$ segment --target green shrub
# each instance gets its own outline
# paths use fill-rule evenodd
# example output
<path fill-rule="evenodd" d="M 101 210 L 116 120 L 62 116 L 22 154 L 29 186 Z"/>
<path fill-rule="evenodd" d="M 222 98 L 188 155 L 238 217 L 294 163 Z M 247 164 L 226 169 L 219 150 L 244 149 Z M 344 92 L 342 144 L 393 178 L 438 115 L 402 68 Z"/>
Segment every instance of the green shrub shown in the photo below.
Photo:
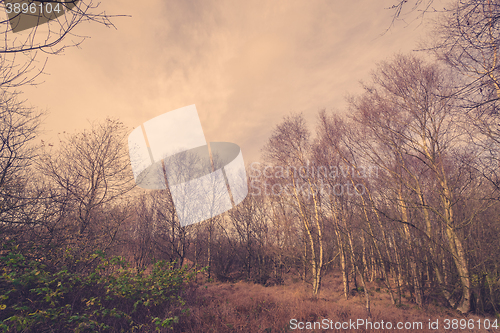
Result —
<path fill-rule="evenodd" d="M 160 330 L 164 327 L 171 327 L 178 319 L 178 315 L 188 311 L 181 297 L 181 293 L 187 282 L 191 280 L 195 272 L 188 272 L 186 268 L 174 269 L 173 264 L 160 261 L 155 263 L 150 273 L 132 271 L 121 257 L 106 258 L 102 252 L 94 254 L 87 259 L 95 268 L 85 273 L 69 271 L 66 266 L 58 268 L 49 267 L 36 260 L 28 259 L 16 248 L 12 248 L 10 252 L 0 258 L 2 270 L 0 280 L 0 332 L 124 332 Z"/>

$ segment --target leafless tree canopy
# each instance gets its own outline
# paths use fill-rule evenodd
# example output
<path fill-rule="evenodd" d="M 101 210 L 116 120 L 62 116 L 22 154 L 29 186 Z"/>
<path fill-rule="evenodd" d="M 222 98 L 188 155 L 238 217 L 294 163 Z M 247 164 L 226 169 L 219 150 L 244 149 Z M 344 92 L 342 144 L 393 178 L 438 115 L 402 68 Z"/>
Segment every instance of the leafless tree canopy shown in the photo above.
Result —
<path fill-rule="evenodd" d="M 73 28 L 84 19 L 110 25 L 107 14 L 96 12 L 96 6 L 79 1 L 64 17 L 28 33 L 31 37 L 21 42 L 6 27 L 3 56 L 30 57 L 19 67 L 4 57 L 0 103 L 0 238 L 1 246 L 15 243 L 15 249 L 36 262 L 67 273 L 82 274 L 97 266 L 96 259 L 105 252 L 119 255 L 132 263 L 125 274 L 146 274 L 159 258 L 170 262 L 168 273 L 187 267 L 207 267 L 205 271 L 192 271 L 197 282 L 244 280 L 268 286 L 301 281 L 316 301 L 323 294 L 325 278 L 338 274 L 342 298 L 362 297 L 368 319 L 373 317 L 374 294 L 383 293 L 396 306 L 413 303 L 422 308 L 435 304 L 463 313 L 498 314 L 500 306 L 500 175 L 498 171 L 500 146 L 498 103 L 500 96 L 498 55 L 499 1 L 457 1 L 443 12 L 428 48 L 436 60 L 427 60 L 414 54 L 398 54 L 378 64 L 360 94 L 348 98 L 348 113 L 319 111 L 316 124 L 307 124 L 304 114 L 291 113 L 273 128 L 262 150 L 262 160 L 247 165 L 248 197 L 232 210 L 199 223 L 182 226 L 170 190 L 145 190 L 135 187 L 127 144 L 128 129 L 117 119 L 92 122 L 82 132 L 61 134 L 56 144 L 36 140 L 43 114 L 27 106 L 12 89 L 31 82 L 30 67 L 36 52 L 61 53 Z M 175 155 L 176 166 L 163 171 L 166 179 L 180 183 L 205 172 L 194 168 L 195 159 L 188 154 Z M 414 9 L 427 10 L 433 1 L 416 1 Z M 409 4 L 404 0 L 393 7 L 398 17 Z M 205 166 L 211 170 L 221 164 L 216 155 Z M 107 272 L 112 276 L 125 271 Z M 8 283 L 0 279 L 0 288 Z"/>
<path fill-rule="evenodd" d="M 77 27 L 87 22 L 115 28 L 111 20 L 116 17 L 125 15 L 110 15 L 100 9 L 100 3 L 96 3 L 91 0 L 68 0 L 62 1 L 42 0 L 35 3 L 41 6 L 60 3 L 61 10 L 65 13 L 47 22 L 19 32 L 13 32 L 9 18 L 0 22 L 0 30 L 3 36 L 0 46 L 0 89 L 19 87 L 25 84 L 38 83 L 36 79 L 43 71 L 46 59 L 42 56 L 62 54 L 66 48 L 80 45 L 87 37 L 75 33 Z M 9 1 L 1 0 L 0 7 L 3 11 Z"/>

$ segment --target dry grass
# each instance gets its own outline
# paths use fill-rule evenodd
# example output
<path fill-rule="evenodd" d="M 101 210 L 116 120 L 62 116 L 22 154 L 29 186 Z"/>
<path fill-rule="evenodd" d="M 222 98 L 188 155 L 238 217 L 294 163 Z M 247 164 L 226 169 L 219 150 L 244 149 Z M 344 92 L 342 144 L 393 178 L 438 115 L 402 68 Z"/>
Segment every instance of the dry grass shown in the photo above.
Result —
<path fill-rule="evenodd" d="M 334 322 L 348 322 L 366 318 L 363 293 L 356 293 L 347 300 L 342 296 L 341 283 L 338 275 L 324 278 L 321 295 L 317 298 L 311 297 L 309 285 L 299 282 L 286 281 L 285 285 L 269 287 L 244 282 L 228 283 L 207 283 L 193 287 L 185 297 L 191 310 L 189 316 L 184 316 L 175 327 L 174 332 L 282 332 L 317 332 L 340 331 L 319 329 L 315 330 L 291 330 L 289 321 L 293 318 L 303 322 L 322 321 L 325 317 Z M 378 286 L 374 283 L 370 288 L 372 307 L 372 322 L 390 321 L 395 325 L 399 322 L 423 322 L 423 329 L 397 330 L 399 332 L 444 332 L 444 319 L 449 318 L 481 320 L 485 318 L 472 315 L 463 316 L 452 310 L 430 305 L 425 309 L 420 309 L 414 304 L 407 302 L 400 307 L 392 305 L 389 295 L 382 289 L 378 292 Z M 428 330 L 429 318 L 433 321 L 439 320 L 439 330 Z M 390 332 L 395 330 L 381 329 L 377 330 L 358 328 L 355 332 Z M 488 332 L 488 330 L 453 330 L 447 332 L 457 331 L 472 332 Z M 490 328 L 490 332 L 499 331 Z M 341 331 L 355 331 L 350 329 Z"/>

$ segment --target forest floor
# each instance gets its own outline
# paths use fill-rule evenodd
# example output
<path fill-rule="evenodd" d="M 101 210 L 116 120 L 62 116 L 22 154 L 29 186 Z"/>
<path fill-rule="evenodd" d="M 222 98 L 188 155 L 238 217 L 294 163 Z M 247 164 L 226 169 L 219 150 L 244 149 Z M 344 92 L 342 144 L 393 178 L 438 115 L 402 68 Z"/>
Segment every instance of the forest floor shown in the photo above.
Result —
<path fill-rule="evenodd" d="M 183 316 L 174 328 L 174 332 L 205 332 L 390 332 L 500 332 L 500 328 L 493 328 L 495 322 L 500 325 L 500 321 L 493 317 L 485 317 L 472 314 L 462 315 L 456 311 L 435 304 L 427 304 L 423 310 L 410 300 L 404 298 L 400 306 L 393 305 L 389 295 L 380 281 L 369 284 L 371 308 L 371 319 L 367 318 L 364 292 L 352 291 L 348 300 L 344 298 L 341 280 L 339 275 L 331 275 L 324 278 L 320 295 L 316 298 L 311 296 L 311 285 L 287 278 L 283 285 L 266 287 L 262 285 L 245 282 L 209 282 L 193 286 L 184 297 L 190 310 L 189 315 Z M 484 325 L 491 327 L 485 330 Z"/>

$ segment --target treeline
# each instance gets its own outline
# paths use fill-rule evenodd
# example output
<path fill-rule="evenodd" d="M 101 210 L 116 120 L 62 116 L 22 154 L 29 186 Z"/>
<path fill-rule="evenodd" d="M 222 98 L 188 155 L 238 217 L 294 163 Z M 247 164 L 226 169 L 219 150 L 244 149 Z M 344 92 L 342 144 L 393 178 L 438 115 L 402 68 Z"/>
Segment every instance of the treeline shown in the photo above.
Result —
<path fill-rule="evenodd" d="M 130 166 L 127 143 L 128 128 L 117 120 L 109 119 L 77 134 L 60 134 L 58 143 L 46 143 L 36 138 L 43 114 L 21 102 L 17 94 L 5 91 L 0 94 L 0 222 L 2 269 L 0 315 L 3 324 L 21 330 L 35 327 L 34 312 L 40 322 L 64 318 L 68 330 L 79 326 L 113 327 L 105 305 L 96 317 L 88 316 L 94 304 L 111 304 L 94 293 L 80 297 L 84 290 L 104 291 L 124 301 L 125 309 L 115 309 L 113 314 L 127 317 L 122 327 L 154 324 L 170 326 L 184 305 L 161 314 L 148 308 L 143 317 L 131 315 L 139 305 L 148 307 L 154 298 L 157 306 L 183 294 L 178 280 L 165 280 L 164 288 L 173 292 L 156 300 L 151 293 L 133 294 L 133 283 L 148 284 L 147 274 L 161 274 L 156 266 L 186 280 L 185 264 L 194 271 L 193 279 L 205 278 L 222 280 L 244 279 L 267 285 L 283 283 L 285 275 L 310 283 L 312 295 L 320 294 L 322 277 L 335 271 L 341 272 L 346 299 L 353 288 L 364 291 L 368 314 L 370 310 L 369 281 L 382 281 L 395 305 L 405 296 L 421 306 L 435 301 L 463 312 L 497 313 L 500 306 L 499 175 L 500 134 L 498 108 L 500 89 L 498 60 L 500 1 L 463 1 L 444 14 L 428 47 L 436 61 L 413 55 L 397 55 L 377 67 L 361 95 L 351 97 L 346 113 L 319 111 L 313 135 L 301 114 L 290 115 L 275 127 L 262 151 L 262 162 L 249 163 L 247 170 L 249 193 L 246 199 L 232 211 L 200 223 L 181 228 L 169 191 L 140 190 L 135 185 Z M 85 299 L 80 316 L 73 319 L 67 300 Z M 70 281 L 81 294 L 61 296 L 70 290 L 60 288 Z M 59 301 L 63 306 L 55 318 L 46 309 Z M 112 267 L 99 271 L 100 261 L 115 257 Z M 46 308 L 37 310 L 29 302 Z M 207 266 L 203 274 L 197 270 Z"/>

